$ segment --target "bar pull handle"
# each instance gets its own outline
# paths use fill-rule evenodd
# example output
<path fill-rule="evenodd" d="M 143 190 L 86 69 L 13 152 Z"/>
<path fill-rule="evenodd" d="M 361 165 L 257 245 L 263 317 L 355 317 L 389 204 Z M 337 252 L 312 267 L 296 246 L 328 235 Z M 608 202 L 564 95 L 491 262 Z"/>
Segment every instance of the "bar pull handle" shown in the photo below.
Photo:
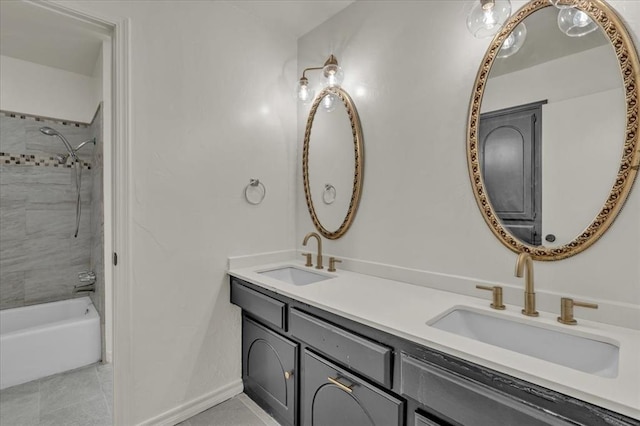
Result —
<path fill-rule="evenodd" d="M 503 290 L 501 286 L 490 286 L 476 285 L 476 289 L 491 291 L 492 293 L 492 303 L 490 304 L 491 308 L 498 310 L 503 310 L 506 308 L 503 302 Z"/>
<path fill-rule="evenodd" d="M 349 386 L 343 384 L 338 381 L 337 378 L 328 377 L 327 380 L 338 387 L 344 391 L 348 393 L 352 393 L 353 391 L 353 385 Z"/>

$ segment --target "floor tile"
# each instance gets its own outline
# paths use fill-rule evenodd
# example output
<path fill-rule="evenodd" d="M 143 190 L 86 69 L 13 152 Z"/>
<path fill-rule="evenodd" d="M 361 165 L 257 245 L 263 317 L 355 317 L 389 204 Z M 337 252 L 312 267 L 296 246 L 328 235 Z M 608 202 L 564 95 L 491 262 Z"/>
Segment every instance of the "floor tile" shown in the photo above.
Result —
<path fill-rule="evenodd" d="M 40 411 L 41 417 L 55 411 L 83 402 L 94 400 L 100 395 L 100 400 L 104 401 L 104 399 L 95 366 L 91 366 L 86 368 L 65 373 L 40 380 Z"/>
<path fill-rule="evenodd" d="M 112 426 L 112 419 L 105 400 L 102 395 L 90 400 L 85 401 L 57 410 L 45 414 L 40 417 L 40 426 L 46 426 Z"/>
<path fill-rule="evenodd" d="M 191 426 L 256 426 L 263 426 L 266 424 L 259 418 L 244 404 L 235 397 L 188 419 L 186 425 Z"/>
<path fill-rule="evenodd" d="M 38 425 L 39 419 L 39 389 L 37 381 L 24 384 L 4 389 L 0 391 L 0 425 L 23 426 L 27 426 Z"/>

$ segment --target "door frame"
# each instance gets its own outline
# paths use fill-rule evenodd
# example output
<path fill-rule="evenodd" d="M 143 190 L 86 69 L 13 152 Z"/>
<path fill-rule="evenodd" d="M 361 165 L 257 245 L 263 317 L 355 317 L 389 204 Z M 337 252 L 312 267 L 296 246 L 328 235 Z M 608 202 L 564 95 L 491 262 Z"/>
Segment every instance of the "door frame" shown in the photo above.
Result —
<path fill-rule="evenodd" d="M 105 295 L 105 327 L 109 318 L 112 326 L 114 396 L 113 421 L 115 425 L 134 424 L 132 401 L 134 387 L 132 365 L 132 323 L 131 319 L 132 301 L 131 285 L 133 281 L 131 250 L 131 199 L 132 195 L 131 140 L 131 46 L 130 42 L 131 26 L 130 19 L 90 13 L 49 0 L 41 1 L 23 0 L 30 4 L 70 18 L 85 28 L 90 27 L 103 41 L 103 68 L 104 172 L 104 192 L 105 196 L 104 215 Z M 117 266 L 113 261 L 113 253 L 117 253 Z"/>

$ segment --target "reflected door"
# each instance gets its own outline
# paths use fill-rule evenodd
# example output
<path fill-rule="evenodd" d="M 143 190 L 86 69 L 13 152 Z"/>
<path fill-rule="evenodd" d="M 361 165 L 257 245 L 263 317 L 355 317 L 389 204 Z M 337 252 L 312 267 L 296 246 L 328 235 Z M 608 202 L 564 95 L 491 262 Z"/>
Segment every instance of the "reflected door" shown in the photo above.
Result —
<path fill-rule="evenodd" d="M 487 193 L 494 209 L 504 227 L 516 237 L 525 243 L 536 246 L 541 245 L 541 229 L 542 225 L 541 204 L 542 193 L 541 182 L 541 133 L 542 103 L 536 103 L 483 114 L 480 120 L 479 141 L 480 163 Z"/>

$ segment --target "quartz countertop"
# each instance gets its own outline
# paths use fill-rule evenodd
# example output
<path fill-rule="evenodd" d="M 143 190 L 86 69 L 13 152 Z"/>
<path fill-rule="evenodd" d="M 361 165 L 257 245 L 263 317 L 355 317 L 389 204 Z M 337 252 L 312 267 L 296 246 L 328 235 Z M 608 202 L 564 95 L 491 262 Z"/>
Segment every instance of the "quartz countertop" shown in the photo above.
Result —
<path fill-rule="evenodd" d="M 535 318 L 522 317 L 521 306 L 507 305 L 505 311 L 497 311 L 490 308 L 490 293 L 483 299 L 343 270 L 331 273 L 308 268 L 310 272 L 317 272 L 334 277 L 301 287 L 259 274 L 258 272 L 287 266 L 305 268 L 301 262 L 288 261 L 243 268 L 233 268 L 228 271 L 230 275 L 257 285 L 263 288 L 414 342 L 513 376 L 640 420 L 640 331 L 581 319 L 576 326 L 566 326 L 556 322 L 557 314 L 540 311 L 540 316 Z M 525 318 L 526 323 L 571 334 L 597 336 L 608 342 L 615 341 L 619 347 L 618 376 L 613 378 L 602 377 L 576 370 L 451 333 L 426 325 L 429 321 L 456 307 L 460 306 L 520 321 Z"/>

